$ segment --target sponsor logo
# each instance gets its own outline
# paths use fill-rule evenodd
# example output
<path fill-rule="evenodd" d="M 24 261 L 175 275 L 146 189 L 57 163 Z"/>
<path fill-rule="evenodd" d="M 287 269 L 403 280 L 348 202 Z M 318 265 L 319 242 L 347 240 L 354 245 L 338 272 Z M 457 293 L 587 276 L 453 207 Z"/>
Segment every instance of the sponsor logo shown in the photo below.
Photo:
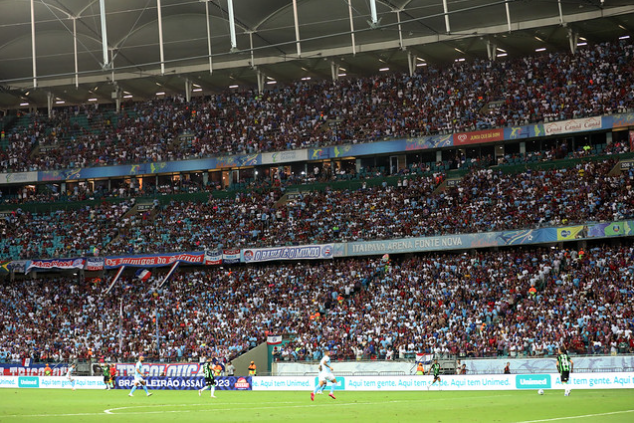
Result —
<path fill-rule="evenodd" d="M 37 377 L 30 377 L 26 376 L 28 377 L 19 377 L 18 380 L 18 387 L 21 388 L 39 388 L 39 378 Z"/>
<path fill-rule="evenodd" d="M 516 389 L 546 389 L 551 388 L 551 379 L 550 375 L 543 375 L 536 374 L 534 375 L 516 375 Z"/>
<path fill-rule="evenodd" d="M 333 252 L 332 251 L 332 247 L 329 245 L 327 245 L 322 248 L 322 255 L 326 258 L 332 257 Z"/>
<path fill-rule="evenodd" d="M 336 377 L 337 385 L 335 386 L 335 390 L 345 390 L 345 377 Z M 315 385 L 319 384 L 319 377 L 315 377 Z M 331 386 L 333 382 L 328 381 L 327 386 Z"/>
<path fill-rule="evenodd" d="M 246 250 L 244 253 L 244 258 L 245 262 L 249 262 L 253 260 L 254 256 L 254 252 L 250 250 Z"/>
<path fill-rule="evenodd" d="M 460 134 L 459 136 L 458 134 L 458 139 L 460 142 L 464 142 L 468 139 L 468 135 L 466 134 Z"/>
<path fill-rule="evenodd" d="M 571 234 L 572 233 L 568 230 L 561 230 L 561 232 L 560 232 L 562 237 L 569 237 Z"/>
<path fill-rule="evenodd" d="M 247 390 L 250 388 L 250 384 L 249 383 L 244 377 L 241 377 L 234 383 L 235 389 L 242 390 Z"/>

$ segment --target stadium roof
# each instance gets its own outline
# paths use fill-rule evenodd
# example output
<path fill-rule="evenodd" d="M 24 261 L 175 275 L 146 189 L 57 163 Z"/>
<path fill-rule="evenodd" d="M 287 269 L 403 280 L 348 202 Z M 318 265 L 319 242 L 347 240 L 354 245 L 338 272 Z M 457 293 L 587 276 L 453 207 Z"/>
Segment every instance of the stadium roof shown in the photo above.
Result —
<path fill-rule="evenodd" d="M 184 92 L 186 79 L 200 92 L 226 90 L 230 85 L 256 86 L 258 70 L 263 76 L 261 82 L 287 81 L 302 78 L 330 78 L 333 71 L 353 75 L 373 74 L 382 69 L 407 71 L 410 65 L 428 62 L 451 62 L 462 58 L 487 57 L 487 44 L 492 43 L 501 55 L 526 55 L 539 48 L 558 50 L 569 48 L 569 33 L 577 34 L 579 43 L 609 40 L 634 33 L 634 7 L 631 0 L 535 0 L 528 1 L 432 0 L 233 0 L 236 46 L 232 49 L 229 0 L 105 0 L 108 65 L 104 67 L 104 58 L 100 0 L 0 0 L 0 108 L 14 108 L 20 105 L 46 106 L 48 96 L 69 103 L 85 103 L 89 98 L 110 102 L 116 87 L 136 99 L 150 98 L 161 92 L 169 93 Z M 376 9 L 376 20 L 372 16 L 373 3 Z"/>

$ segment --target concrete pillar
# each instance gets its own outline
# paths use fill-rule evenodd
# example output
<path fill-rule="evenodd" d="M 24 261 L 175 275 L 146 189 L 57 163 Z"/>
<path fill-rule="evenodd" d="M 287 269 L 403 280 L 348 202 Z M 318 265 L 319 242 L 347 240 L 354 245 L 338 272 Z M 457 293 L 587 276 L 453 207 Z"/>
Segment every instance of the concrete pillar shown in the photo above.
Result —
<path fill-rule="evenodd" d="M 520 154 L 526 154 L 526 143 L 524 142 L 520 142 Z"/>
<path fill-rule="evenodd" d="M 191 80 L 187 79 L 185 79 L 185 91 L 186 101 L 189 102 L 191 101 L 192 90 L 193 88 L 193 83 Z"/>
<path fill-rule="evenodd" d="M 48 118 L 50 119 L 52 116 L 52 111 L 54 100 L 54 95 L 52 92 L 48 92 L 47 95 L 47 104 Z"/>
<path fill-rule="evenodd" d="M 442 153 L 439 149 L 436 153 L 436 160 L 437 162 L 441 162 L 442 160 Z"/>
<path fill-rule="evenodd" d="M 606 135 L 606 143 L 607 145 L 611 145 L 613 141 L 613 134 L 612 132 L 608 132 Z"/>

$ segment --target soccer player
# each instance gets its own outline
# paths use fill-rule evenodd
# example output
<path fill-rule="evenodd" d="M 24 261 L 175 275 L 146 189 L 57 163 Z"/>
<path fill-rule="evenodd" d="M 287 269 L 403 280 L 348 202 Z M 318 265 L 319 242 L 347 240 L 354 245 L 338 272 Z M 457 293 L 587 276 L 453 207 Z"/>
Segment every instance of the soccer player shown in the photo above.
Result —
<path fill-rule="evenodd" d="M 564 395 L 569 397 L 571 390 L 568 386 L 569 376 L 572 370 L 573 366 L 573 362 L 570 358 L 564 346 L 560 346 L 558 351 L 557 364 L 557 368 L 560 374 L 561 378 L 561 382 L 566 386 Z"/>
<path fill-rule="evenodd" d="M 142 364 L 144 360 L 144 356 L 140 355 L 138 361 L 135 366 L 134 377 L 134 385 L 132 389 L 128 395 L 132 397 L 136 389 L 140 386 L 144 389 L 148 397 L 152 395 L 152 393 L 149 393 L 146 384 L 145 376 L 148 376 L 142 372 Z"/>
<path fill-rule="evenodd" d="M 110 368 L 110 385 L 111 389 L 115 389 L 115 379 L 117 371 L 116 368 L 115 364 L 112 364 Z"/>
<path fill-rule="evenodd" d="M 440 390 L 441 379 L 439 375 L 440 373 L 440 366 L 437 359 L 435 359 L 428 372 L 429 375 L 433 372 L 434 377 L 433 382 L 429 385 L 427 387 L 428 391 L 430 389 L 432 385 L 436 383 L 438 380 L 439 384 L 438 385 Z"/>
<path fill-rule="evenodd" d="M 311 394 L 311 399 L 313 402 L 316 394 L 322 392 L 325 388 L 329 380 L 331 383 L 331 390 L 329 394 L 330 398 L 337 399 L 334 395 L 334 391 L 337 381 L 332 371 L 330 355 L 330 352 L 327 348 L 324 352 L 324 356 L 321 360 L 319 366 L 320 373 L 318 378 L 319 382 L 315 389 Z"/>
<path fill-rule="evenodd" d="M 215 386 L 216 382 L 214 376 L 214 370 L 212 360 L 212 358 L 208 358 L 206 362 L 205 362 L 203 366 L 203 370 L 205 381 L 206 386 L 198 391 L 199 396 L 201 396 L 203 391 L 210 388 L 211 394 L 211 398 L 216 398 L 214 394 L 215 390 Z"/>
<path fill-rule="evenodd" d="M 66 375 L 67 379 L 71 382 L 71 386 L 73 391 L 76 389 L 75 386 L 75 379 L 73 378 L 73 374 L 76 368 L 76 365 L 72 363 Z"/>
<path fill-rule="evenodd" d="M 102 369 L 104 379 L 104 383 L 106 386 L 106 390 L 112 389 L 110 387 L 111 376 L 110 372 L 110 368 L 108 364 L 103 364 Z"/>

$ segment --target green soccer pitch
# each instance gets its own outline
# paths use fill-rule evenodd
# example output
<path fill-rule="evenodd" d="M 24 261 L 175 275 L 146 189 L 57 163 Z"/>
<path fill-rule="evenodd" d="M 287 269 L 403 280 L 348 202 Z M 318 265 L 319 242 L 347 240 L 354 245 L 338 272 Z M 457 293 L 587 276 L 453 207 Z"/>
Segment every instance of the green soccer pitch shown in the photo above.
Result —
<path fill-rule="evenodd" d="M 310 392 L 242 392 L 216 391 L 217 399 L 209 398 L 209 390 L 201 397 L 194 391 L 153 391 L 153 396 L 147 397 L 143 391 L 137 391 L 134 397 L 128 397 L 128 390 L 99 391 L 88 390 L 2 389 L 0 393 L 0 422 L 98 422 L 145 421 L 149 422 L 200 421 L 281 421 L 314 422 L 352 421 L 365 422 L 532 422 L 634 422 L 634 390 L 573 390 L 571 396 L 565 397 L 560 390 L 547 391 L 541 396 L 534 390 L 519 391 L 455 392 L 446 391 L 402 392 L 354 392 L 336 391 L 336 401 L 326 395 L 317 395 L 313 403 L 310 399 Z"/>

